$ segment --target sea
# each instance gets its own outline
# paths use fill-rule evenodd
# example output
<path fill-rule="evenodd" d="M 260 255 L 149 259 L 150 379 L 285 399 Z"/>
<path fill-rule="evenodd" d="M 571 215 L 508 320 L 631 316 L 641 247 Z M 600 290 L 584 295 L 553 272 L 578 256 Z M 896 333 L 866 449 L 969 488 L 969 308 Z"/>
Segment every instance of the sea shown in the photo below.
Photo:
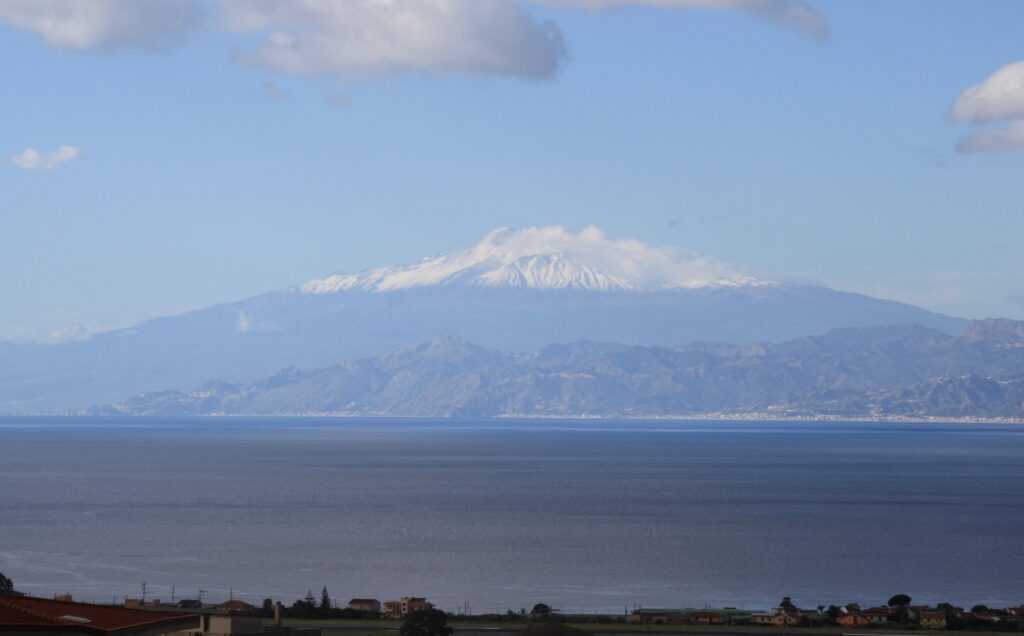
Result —
<path fill-rule="evenodd" d="M 185 598 L 292 601 L 326 587 L 333 598 L 423 596 L 449 612 L 516 612 L 542 601 L 564 612 L 625 613 L 637 607 L 771 607 L 788 595 L 799 605 L 883 602 L 896 592 L 910 594 L 915 602 L 1000 605 L 1024 604 L 1024 426 L 994 424 L 623 420 L 478 420 L 285 418 L 0 418 L 0 569 L 21 591 L 41 595 L 70 593 L 78 600 L 113 602 L 143 596 L 169 601 Z"/>

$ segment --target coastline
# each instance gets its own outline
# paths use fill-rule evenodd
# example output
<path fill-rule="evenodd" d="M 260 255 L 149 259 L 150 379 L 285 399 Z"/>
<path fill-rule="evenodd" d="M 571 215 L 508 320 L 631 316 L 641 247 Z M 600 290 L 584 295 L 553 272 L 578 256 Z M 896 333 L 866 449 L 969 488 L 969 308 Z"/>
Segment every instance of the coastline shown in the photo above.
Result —
<path fill-rule="evenodd" d="M 786 422 L 857 423 L 976 424 L 989 424 L 1024 425 L 1024 418 L 996 417 L 959 417 L 919 415 L 878 415 L 780 414 L 759 412 L 743 413 L 710 413 L 667 415 L 625 414 L 534 414 L 512 413 L 484 416 L 391 414 L 387 413 L 321 412 L 242 414 L 238 413 L 210 413 L 185 415 L 169 414 L 99 414 L 76 412 L 70 413 L 0 414 L 0 419 L 31 418 L 116 418 L 137 419 L 180 418 L 188 419 L 213 418 L 294 418 L 408 420 L 445 420 L 451 422 L 468 421 L 555 420 L 604 421 L 612 420 L 635 421 Z"/>

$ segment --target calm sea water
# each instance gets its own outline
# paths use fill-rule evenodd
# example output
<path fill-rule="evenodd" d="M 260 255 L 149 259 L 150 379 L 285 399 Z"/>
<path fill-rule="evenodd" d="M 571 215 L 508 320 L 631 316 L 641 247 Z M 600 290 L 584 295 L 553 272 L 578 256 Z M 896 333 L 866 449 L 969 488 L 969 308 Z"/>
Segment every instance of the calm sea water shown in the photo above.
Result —
<path fill-rule="evenodd" d="M 424 595 L 448 610 L 468 606 L 475 612 L 527 608 L 542 600 L 568 611 L 708 603 L 768 607 L 787 594 L 798 603 L 877 602 L 901 591 L 918 600 L 1018 604 L 1024 599 L 1024 426 L 904 424 L 517 421 L 491 422 L 301 419 L 110 420 L 96 419 L 1 419 L 0 424 L 0 569 L 26 591 L 43 594 L 69 592 L 91 601 L 139 595 L 144 580 L 152 597 L 193 596 L 204 587 L 206 599 L 274 597 L 288 602 L 326 585 L 336 597 Z"/>

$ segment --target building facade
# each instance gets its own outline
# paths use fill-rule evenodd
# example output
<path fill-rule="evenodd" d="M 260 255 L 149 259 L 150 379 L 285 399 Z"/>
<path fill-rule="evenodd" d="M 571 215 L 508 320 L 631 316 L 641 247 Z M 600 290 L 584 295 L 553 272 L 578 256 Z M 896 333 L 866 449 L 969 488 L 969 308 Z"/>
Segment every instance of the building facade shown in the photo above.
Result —
<path fill-rule="evenodd" d="M 384 615 L 390 618 L 400 619 L 405 617 L 411 613 L 433 609 L 434 606 L 421 597 L 401 597 L 400 599 L 386 602 L 383 605 L 383 609 Z"/>

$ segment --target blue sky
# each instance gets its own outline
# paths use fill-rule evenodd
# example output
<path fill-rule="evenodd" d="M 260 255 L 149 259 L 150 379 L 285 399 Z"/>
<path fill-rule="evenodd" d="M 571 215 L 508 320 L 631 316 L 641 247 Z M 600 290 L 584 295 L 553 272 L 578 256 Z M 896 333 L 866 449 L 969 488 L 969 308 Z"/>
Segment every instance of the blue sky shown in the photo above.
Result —
<path fill-rule="evenodd" d="M 0 0 L 0 160 L 0 338 L 49 338 L 130 324 L 144 318 L 236 299 L 341 271 L 403 263 L 469 246 L 496 226 L 599 225 L 609 236 L 683 247 L 730 261 L 755 275 L 810 280 L 962 316 L 1024 318 L 1024 67 L 1007 66 L 1024 60 L 1024 4 L 1012 1 L 863 3 L 780 0 L 396 0 L 350 0 L 328 6 L 318 0 L 148 0 L 125 12 L 125 0 Z M 422 18 L 413 37 L 403 26 L 407 17 Z"/>

